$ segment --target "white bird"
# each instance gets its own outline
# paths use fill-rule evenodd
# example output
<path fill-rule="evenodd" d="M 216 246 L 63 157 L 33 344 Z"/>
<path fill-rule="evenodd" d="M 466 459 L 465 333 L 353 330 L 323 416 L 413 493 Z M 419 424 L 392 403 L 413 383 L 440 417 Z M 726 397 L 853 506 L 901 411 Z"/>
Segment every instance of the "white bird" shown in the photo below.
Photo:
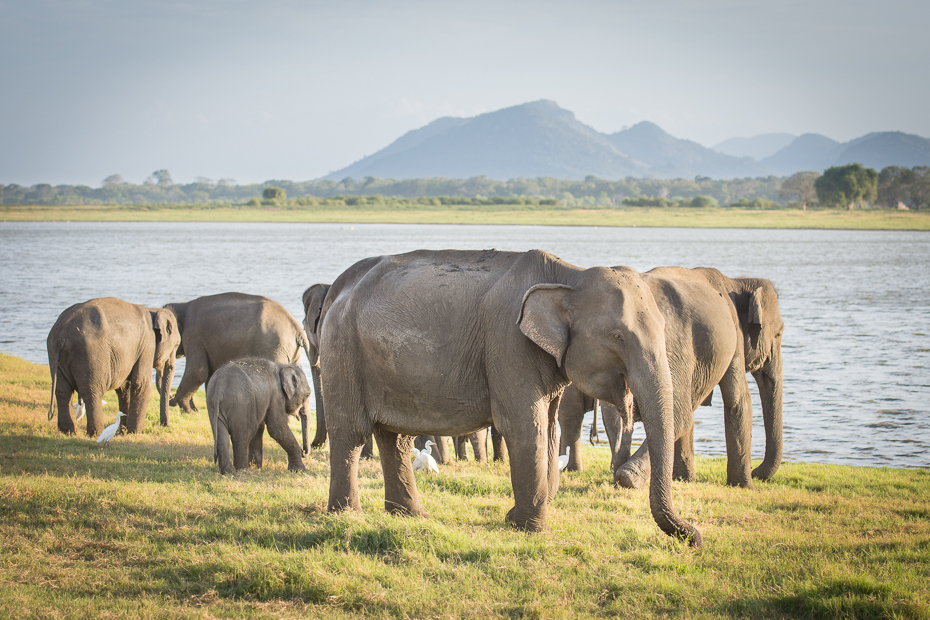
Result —
<path fill-rule="evenodd" d="M 127 415 L 122 412 L 118 412 L 116 422 L 106 427 L 98 438 L 97 442 L 107 444 L 115 436 L 119 429 L 120 423 L 120 417 Z"/>
<path fill-rule="evenodd" d="M 77 402 L 73 405 L 75 408 L 75 421 L 79 421 L 85 414 L 85 407 L 83 401 L 79 398 Z"/>
<path fill-rule="evenodd" d="M 570 447 L 566 447 L 566 454 L 558 456 L 559 470 L 561 472 L 567 467 L 569 460 Z"/>
<path fill-rule="evenodd" d="M 429 440 L 426 443 L 425 448 L 416 455 L 413 467 L 413 471 L 425 470 L 429 473 L 439 473 L 439 472 L 436 460 L 431 455 L 431 446 L 436 444 Z"/>

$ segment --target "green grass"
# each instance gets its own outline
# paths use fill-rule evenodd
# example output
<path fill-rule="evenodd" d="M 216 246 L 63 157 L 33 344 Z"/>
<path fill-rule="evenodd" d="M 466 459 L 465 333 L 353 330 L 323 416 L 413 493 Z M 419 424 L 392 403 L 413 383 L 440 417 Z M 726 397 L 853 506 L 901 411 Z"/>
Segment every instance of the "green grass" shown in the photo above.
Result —
<path fill-rule="evenodd" d="M 224 204 L 179 205 L 175 204 L 88 206 L 0 206 L 0 221 L 230 221 L 253 222 L 315 222 L 437 224 L 550 225 L 675 227 L 907 230 L 930 230 L 930 211 L 866 210 L 799 210 L 795 209 L 753 210 L 730 208 L 640 208 L 578 209 L 555 206 L 525 205 L 453 205 L 442 207 L 412 204 L 379 207 L 368 205 L 362 207 L 318 205 L 314 206 L 249 207 Z"/>
<path fill-rule="evenodd" d="M 327 514 L 328 468 L 325 451 L 310 455 L 305 473 L 288 472 L 284 452 L 266 436 L 264 468 L 222 477 L 216 470 L 202 392 L 195 398 L 201 412 L 184 416 L 173 410 L 170 429 L 157 426 L 157 400 L 151 401 L 148 426 L 141 435 L 116 437 L 106 449 L 84 436 L 63 437 L 46 417 L 50 384 L 48 369 L 0 353 L 0 616 L 22 618 L 346 618 L 574 618 L 578 617 L 785 618 L 930 618 L 930 471 L 785 463 L 773 482 L 749 490 L 726 488 L 723 460 L 698 458 L 698 482 L 673 485 L 677 510 L 702 530 L 705 546 L 697 551 L 660 533 L 648 513 L 647 492 L 617 489 L 608 483 L 606 450 L 585 446 L 586 471 L 564 475 L 544 534 L 514 532 L 503 520 L 512 500 L 508 465 L 466 462 L 442 466 L 440 475 L 417 477 L 428 519 L 385 515 L 379 465 L 363 461 L 360 484 L 364 513 Z M 114 398 L 108 398 L 107 417 L 115 419 Z"/>

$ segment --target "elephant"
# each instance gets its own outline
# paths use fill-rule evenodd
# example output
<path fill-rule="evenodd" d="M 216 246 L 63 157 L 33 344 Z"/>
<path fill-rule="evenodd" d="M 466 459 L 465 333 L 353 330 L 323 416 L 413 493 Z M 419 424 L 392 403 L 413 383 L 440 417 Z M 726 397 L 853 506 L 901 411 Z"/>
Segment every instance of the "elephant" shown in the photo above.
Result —
<path fill-rule="evenodd" d="M 196 409 L 191 398 L 201 384 L 208 384 L 215 371 L 225 363 L 239 358 L 259 357 L 285 364 L 298 362 L 302 348 L 312 363 L 314 358 L 306 335 L 300 325 L 282 305 L 265 297 L 234 292 L 201 297 L 185 303 L 170 303 L 164 306 L 176 315 L 182 341 L 177 351 L 177 357 L 187 357 L 187 364 L 179 385 L 170 403 L 186 413 Z M 302 414 L 302 425 L 306 431 L 306 414 Z"/>
<path fill-rule="evenodd" d="M 310 286 L 304 292 L 302 298 L 305 315 L 303 321 L 304 330 L 308 340 L 308 356 L 311 366 L 311 372 L 316 403 L 316 430 L 312 441 L 308 446 L 307 417 L 302 417 L 303 439 L 303 454 L 309 454 L 310 448 L 320 448 L 325 444 L 327 435 L 319 365 L 319 319 L 325 297 L 330 287 L 329 284 L 318 283 Z M 362 458 L 373 458 L 373 439 L 369 437 L 364 446 L 361 454 Z"/>
<path fill-rule="evenodd" d="M 304 470 L 300 445 L 289 428 L 287 417 L 297 415 L 309 404 L 310 386 L 304 373 L 297 364 L 282 364 L 263 358 L 244 358 L 228 362 L 216 370 L 207 387 L 207 408 L 214 439 L 214 459 L 221 474 L 248 468 L 251 463 L 261 468 L 263 459 L 262 440 L 266 425 L 270 436 L 284 449 L 288 456 L 288 469 L 294 471 Z M 230 440 L 232 444 L 233 460 L 229 455 Z"/>
<path fill-rule="evenodd" d="M 366 436 L 373 432 L 379 447 L 385 490 L 385 508 L 388 512 L 424 516 L 409 459 L 412 437 L 419 434 L 464 435 L 493 423 L 506 440 L 515 502 L 505 517 L 513 526 L 530 531 L 546 530 L 549 505 L 559 487 L 556 415 L 563 390 L 572 382 L 585 392 L 609 402 L 621 403 L 628 385 L 638 400 L 651 449 L 650 509 L 660 530 L 700 547 L 700 531 L 675 513 L 671 497 L 673 431 L 672 384 L 665 344 L 664 320 L 647 285 L 633 269 L 579 268 L 543 251 L 518 252 L 445 250 L 420 250 L 404 254 L 363 259 L 338 276 L 326 296 L 320 319 L 320 365 L 329 437 L 331 441 L 329 511 L 361 510 L 358 485 L 359 454 Z"/>
<path fill-rule="evenodd" d="M 675 449 L 673 478 L 689 481 L 694 480 L 693 415 L 698 405 L 710 403 L 713 388 L 719 384 L 723 396 L 727 450 L 727 485 L 752 488 L 752 478 L 769 479 L 780 465 L 782 446 L 781 420 L 782 384 L 780 344 L 784 326 L 779 313 L 777 295 L 770 282 L 759 279 L 731 279 L 712 268 L 661 267 L 642 274 L 666 319 L 666 340 L 674 387 L 675 411 Z M 629 454 L 636 408 L 632 398 L 628 398 L 619 409 L 605 406 L 602 413 L 612 452 L 612 465 L 615 483 L 636 489 L 644 484 L 649 472 L 648 445 L 643 444 L 631 460 Z M 762 397 L 766 434 L 766 460 L 751 472 L 750 454 L 752 410 L 746 372 L 753 372 Z M 576 434 L 584 412 L 578 407 L 566 408 L 564 396 L 559 422 Z"/>
<path fill-rule="evenodd" d="M 488 428 L 482 428 L 477 431 L 463 436 L 453 437 L 453 443 L 454 449 L 457 460 L 467 460 L 466 442 L 472 445 L 474 456 L 474 460 L 479 463 L 487 463 L 487 444 Z"/>
<path fill-rule="evenodd" d="M 160 415 L 162 425 L 167 425 L 167 413 L 170 385 L 174 374 L 176 350 L 180 344 L 180 334 L 176 318 L 170 310 L 146 307 L 111 297 L 95 299 L 74 305 L 63 311 L 48 334 L 47 345 L 52 386 L 48 418 L 53 419 L 56 400 L 58 408 L 58 429 L 64 434 L 75 434 L 75 423 L 71 411 L 71 397 L 76 390 L 86 409 L 86 435 L 93 437 L 102 431 L 105 425 L 102 416 L 102 397 L 108 390 L 116 390 L 120 409 L 126 415 L 121 421 L 130 433 L 142 431 L 152 388 L 151 369 L 156 369 L 156 381 L 160 397 Z"/>

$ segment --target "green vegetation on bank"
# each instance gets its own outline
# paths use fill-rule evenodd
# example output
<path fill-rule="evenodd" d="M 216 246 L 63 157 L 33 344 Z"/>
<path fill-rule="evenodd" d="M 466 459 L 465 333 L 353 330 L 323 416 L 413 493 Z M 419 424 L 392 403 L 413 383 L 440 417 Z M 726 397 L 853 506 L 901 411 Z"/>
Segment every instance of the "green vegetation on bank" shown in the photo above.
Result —
<path fill-rule="evenodd" d="M 300 204 L 297 199 L 286 202 L 254 205 L 206 204 L 174 204 L 83 206 L 0 206 L 0 221 L 213 221 L 236 222 L 302 222 L 444 224 L 547 225 L 584 226 L 825 229 L 930 230 L 930 210 L 912 211 L 882 209 L 826 210 L 731 208 L 667 208 L 657 207 L 573 208 L 530 201 L 477 204 L 466 202 L 444 205 L 439 198 L 411 200 L 381 198 L 381 205 L 368 198 L 349 199 L 351 205 L 342 199 L 317 200 L 314 204 Z"/>
<path fill-rule="evenodd" d="M 676 508 L 703 531 L 705 546 L 696 551 L 660 533 L 649 514 L 647 492 L 617 489 L 608 483 L 606 450 L 585 446 L 585 472 L 565 474 L 549 516 L 550 531 L 533 535 L 512 530 L 503 521 L 512 500 L 507 464 L 453 463 L 417 480 L 429 519 L 385 515 L 379 464 L 367 461 L 359 468 L 363 514 L 327 514 L 328 470 L 325 451 L 306 457 L 307 472 L 287 472 L 284 451 L 265 437 L 265 468 L 224 477 L 217 474 L 202 392 L 196 397 L 200 413 L 173 416 L 170 429 L 157 426 L 157 401 L 151 401 L 148 427 L 141 435 L 116 437 L 106 449 L 84 436 L 63 437 L 46 417 L 50 384 L 48 368 L 0 355 L 0 606 L 10 617 L 285 618 L 323 617 L 564 618 L 636 617 L 725 618 L 930 618 L 930 471 L 785 463 L 773 481 L 751 490 L 726 488 L 724 460 L 698 458 L 696 484 L 674 483 Z M 114 398 L 108 398 L 107 413 L 115 418 Z"/>

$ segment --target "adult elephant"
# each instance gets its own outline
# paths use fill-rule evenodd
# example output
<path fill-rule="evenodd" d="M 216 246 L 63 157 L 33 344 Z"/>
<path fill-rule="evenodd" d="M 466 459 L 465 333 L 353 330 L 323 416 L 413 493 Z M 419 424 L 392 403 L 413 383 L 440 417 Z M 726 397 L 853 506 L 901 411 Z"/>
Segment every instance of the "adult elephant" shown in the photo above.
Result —
<path fill-rule="evenodd" d="M 781 338 L 784 328 L 774 287 L 767 280 L 743 278 L 731 279 L 711 268 L 688 269 L 677 267 L 662 267 L 643 274 L 665 318 L 665 334 L 674 388 L 676 437 L 673 477 L 690 482 L 695 477 L 693 440 L 694 412 L 700 404 L 709 404 L 713 388 L 719 384 L 724 404 L 724 424 L 727 449 L 727 485 L 752 487 L 751 478 L 769 479 L 779 467 L 782 450 L 781 405 L 782 401 Z M 629 456 L 635 405 L 629 398 L 619 409 L 604 406 L 602 413 L 612 451 L 612 467 L 615 481 L 622 486 L 637 488 L 644 484 L 649 475 L 648 445 L 644 443 L 631 460 Z M 752 372 L 760 390 L 766 434 L 766 457 L 761 465 L 751 472 L 752 407 L 746 372 Z M 580 426 L 580 414 L 569 410 L 560 420 L 565 426 Z"/>
<path fill-rule="evenodd" d="M 95 436 L 105 428 L 105 422 L 102 417 L 102 397 L 107 391 L 116 390 L 120 409 L 125 414 L 120 423 L 131 432 L 139 432 L 144 424 L 152 387 L 151 370 L 155 368 L 160 400 L 161 423 L 166 426 L 169 391 L 175 365 L 175 354 L 181 340 L 176 319 L 170 310 L 149 308 L 111 297 L 95 299 L 69 307 L 59 317 L 48 335 L 47 345 L 52 386 L 48 418 L 52 419 L 57 398 L 58 428 L 64 434 L 74 434 L 75 426 L 70 403 L 75 390 L 86 409 L 87 436 Z"/>
<path fill-rule="evenodd" d="M 556 416 L 562 391 L 572 381 L 584 391 L 608 402 L 621 403 L 628 385 L 638 400 L 652 453 L 650 508 L 661 530 L 701 545 L 701 533 L 674 512 L 671 495 L 672 453 L 672 387 L 665 347 L 664 320 L 647 286 L 633 269 L 580 269 L 542 251 L 516 252 L 445 250 L 369 258 L 356 263 L 336 279 L 326 297 L 321 316 L 321 370 L 331 451 L 329 510 L 359 509 L 358 457 L 366 436 L 373 431 L 379 448 L 385 484 L 385 510 L 423 516 L 409 457 L 414 434 L 465 435 L 493 423 L 507 441 L 515 504 L 506 517 L 517 527 L 533 531 L 546 529 L 548 507 L 559 486 Z"/>
<path fill-rule="evenodd" d="M 307 337 L 300 325 L 282 305 L 266 297 L 235 292 L 199 297 L 187 303 L 170 303 L 164 306 L 175 314 L 182 341 L 177 351 L 177 357 L 186 357 L 186 367 L 179 385 L 170 403 L 185 412 L 196 410 L 191 397 L 201 385 L 207 383 L 217 369 L 229 361 L 249 357 L 268 359 L 283 364 L 297 363 L 303 349 L 312 363 L 315 356 L 311 351 Z M 306 430 L 306 412 L 301 410 L 303 429 Z"/>

